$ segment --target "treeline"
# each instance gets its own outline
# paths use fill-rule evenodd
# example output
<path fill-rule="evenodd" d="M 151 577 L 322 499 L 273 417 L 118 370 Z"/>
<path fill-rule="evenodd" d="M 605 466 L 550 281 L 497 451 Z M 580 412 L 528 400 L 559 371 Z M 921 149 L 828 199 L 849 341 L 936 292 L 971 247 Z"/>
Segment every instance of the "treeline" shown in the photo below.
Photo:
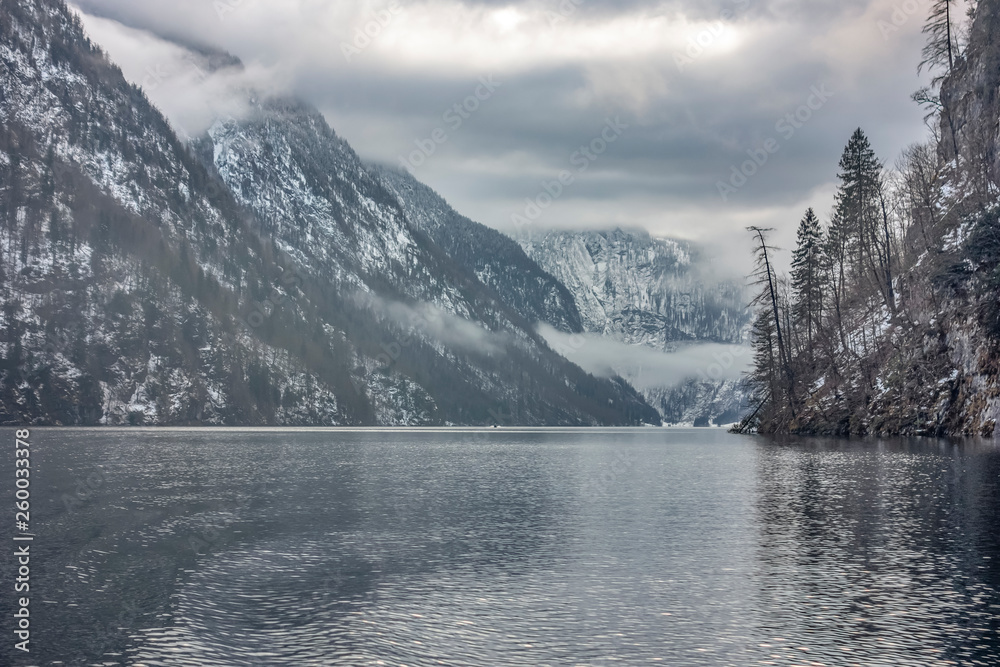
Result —
<path fill-rule="evenodd" d="M 1000 16 L 999 2 L 974 4 L 965 27 L 957 24 L 953 2 L 935 1 L 925 31 L 929 38 L 922 65 L 937 72 L 932 85 L 917 92 L 913 98 L 927 107 L 929 124 L 935 129 L 929 142 L 909 147 L 891 169 L 877 157 L 862 129 L 855 130 L 841 155 L 834 209 L 825 225 L 810 208 L 799 222 L 789 275 L 775 268 L 775 249 L 768 242 L 769 229 L 751 227 L 755 255 L 756 315 L 752 331 L 754 366 L 747 379 L 756 401 L 738 431 L 857 434 L 866 433 L 993 433 L 996 419 L 987 419 L 1000 356 L 1000 236 L 995 128 L 998 120 L 995 105 L 970 101 L 971 96 L 989 94 L 980 83 L 968 84 L 981 61 L 996 62 L 998 54 L 989 34 Z"/>

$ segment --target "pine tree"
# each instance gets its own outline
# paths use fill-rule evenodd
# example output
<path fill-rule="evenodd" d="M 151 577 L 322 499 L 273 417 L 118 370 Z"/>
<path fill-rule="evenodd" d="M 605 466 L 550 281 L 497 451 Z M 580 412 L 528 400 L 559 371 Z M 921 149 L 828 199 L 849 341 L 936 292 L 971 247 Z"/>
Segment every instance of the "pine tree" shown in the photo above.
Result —
<path fill-rule="evenodd" d="M 775 324 L 772 314 L 765 308 L 759 310 L 752 325 L 750 337 L 754 358 L 753 367 L 746 378 L 753 396 L 752 400 L 756 405 L 755 411 L 746 417 L 736 430 L 742 432 L 757 431 L 762 421 L 770 424 L 776 412 L 783 403 L 780 399 L 782 393 L 775 334 Z"/>
<path fill-rule="evenodd" d="M 829 251 L 835 263 L 835 285 L 838 310 L 852 295 L 847 288 L 858 287 L 862 299 L 866 298 L 872 286 L 880 293 L 891 311 L 895 311 L 891 277 L 892 242 L 890 234 L 885 196 L 886 187 L 882 174 L 882 166 L 863 131 L 859 127 L 852 135 L 841 157 L 838 189 L 834 215 L 831 225 Z"/>
<path fill-rule="evenodd" d="M 876 183 L 881 167 L 864 132 L 859 127 L 852 135 L 840 159 L 838 178 L 840 183 L 836 197 L 834 222 L 844 253 L 848 269 L 854 272 L 856 277 L 864 272 L 864 254 L 867 238 L 875 212 L 875 200 L 873 196 L 876 188 Z"/>
<path fill-rule="evenodd" d="M 792 314 L 794 326 L 801 332 L 805 333 L 810 359 L 814 359 L 813 348 L 815 336 L 819 327 L 822 312 L 823 292 L 824 241 L 822 228 L 812 208 L 809 207 L 800 223 L 797 233 L 797 247 L 793 253 L 791 278 L 793 297 Z"/>

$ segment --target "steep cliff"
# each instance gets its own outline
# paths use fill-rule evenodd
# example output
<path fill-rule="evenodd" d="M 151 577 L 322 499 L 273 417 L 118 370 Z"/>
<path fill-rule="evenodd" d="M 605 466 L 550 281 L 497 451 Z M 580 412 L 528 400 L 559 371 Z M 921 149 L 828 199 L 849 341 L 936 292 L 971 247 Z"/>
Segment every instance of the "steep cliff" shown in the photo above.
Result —
<path fill-rule="evenodd" d="M 642 231 L 616 229 L 611 231 L 553 231 L 531 234 L 519 239 L 527 254 L 570 289 L 580 311 L 584 330 L 633 344 L 641 344 L 663 350 L 671 349 L 678 343 L 697 340 L 730 343 L 740 342 L 749 321 L 743 288 L 740 284 L 712 279 L 694 247 L 686 242 L 654 238 Z"/>
<path fill-rule="evenodd" d="M 727 344 L 733 349 L 714 353 L 723 359 L 733 358 L 718 374 L 736 376 L 745 365 L 745 360 L 738 361 L 749 323 L 746 288 L 739 282 L 715 279 L 696 245 L 681 241 L 655 238 L 642 231 L 616 229 L 609 231 L 551 231 L 528 234 L 519 239 L 528 255 L 567 286 L 580 310 L 584 331 L 617 342 L 681 356 L 705 343 Z M 708 371 L 720 363 L 710 355 L 697 375 L 647 369 L 645 362 L 625 361 L 614 370 L 635 384 L 666 421 L 673 423 L 730 423 L 738 419 L 746 409 L 746 394 L 735 377 L 726 379 Z M 574 359 L 572 344 L 562 351 Z"/>

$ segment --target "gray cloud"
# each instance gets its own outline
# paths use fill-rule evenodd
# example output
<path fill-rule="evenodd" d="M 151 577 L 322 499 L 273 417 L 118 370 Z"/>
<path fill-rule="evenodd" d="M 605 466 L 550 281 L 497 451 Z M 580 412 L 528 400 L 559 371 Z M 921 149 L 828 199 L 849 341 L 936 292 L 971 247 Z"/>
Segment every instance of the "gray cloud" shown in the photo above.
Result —
<path fill-rule="evenodd" d="M 887 34 L 883 25 L 892 21 L 896 0 L 803 1 L 783 0 L 614 0 L 581 0 L 567 13 L 561 0 L 441 0 L 326 3 L 310 0 L 181 0 L 137 3 L 120 0 L 79 0 L 80 9 L 183 43 L 229 51 L 245 61 L 254 81 L 280 81 L 321 108 L 333 127 L 365 158 L 394 164 L 442 122 L 442 114 L 474 92 L 479 76 L 493 76 L 502 84 L 415 173 L 469 217 L 502 229 L 540 186 L 566 168 L 572 153 L 595 137 L 608 117 L 620 116 L 630 127 L 546 212 L 537 224 L 561 227 L 642 226 L 653 233 L 705 240 L 734 256 L 746 245 L 740 232 L 746 223 L 781 227 L 778 242 L 786 244 L 804 207 L 813 205 L 822 218 L 830 208 L 839 152 L 855 127 L 864 127 L 881 157 L 891 163 L 905 145 L 925 137 L 921 111 L 908 97 L 921 83 L 914 70 L 922 43 L 920 28 L 929 2 L 918 0 L 920 14 L 908 15 Z M 780 148 L 725 202 L 716 187 L 770 138 L 780 139 Z M 775 122 L 802 106 L 817 83 L 835 94 L 787 139 L 776 131 Z M 153 37 L 147 43 L 125 40 L 106 45 L 131 77 Z M 175 122 L 191 112 L 173 108 L 166 96 L 150 95 Z M 344 45 L 364 47 L 345 57 Z M 367 26 L 375 36 L 357 42 Z"/>
<path fill-rule="evenodd" d="M 752 354 L 748 347 L 719 344 L 695 344 L 684 346 L 676 352 L 664 352 L 647 347 L 630 345 L 592 334 L 566 334 L 542 323 L 537 329 L 552 348 L 591 374 L 603 377 L 619 375 L 628 379 L 638 389 L 678 386 L 688 379 L 714 380 L 739 380 L 750 366 Z"/>
<path fill-rule="evenodd" d="M 495 356 L 504 354 L 510 338 L 505 334 L 492 332 L 478 324 L 453 314 L 433 304 L 423 302 L 411 304 L 385 300 L 373 294 L 357 294 L 356 299 L 367 307 L 392 321 L 406 333 L 415 332 L 446 346 L 486 355 Z"/>
<path fill-rule="evenodd" d="M 112 19 L 88 17 L 85 25 L 90 36 L 105 49 L 121 68 L 126 77 L 141 86 L 147 95 L 164 113 L 182 138 L 199 137 L 219 117 L 233 116 L 238 117 L 248 111 L 248 90 L 259 89 L 281 92 L 284 88 L 274 73 L 258 65 L 245 66 L 237 59 L 225 53 L 164 40 L 144 30 L 127 26 Z"/>

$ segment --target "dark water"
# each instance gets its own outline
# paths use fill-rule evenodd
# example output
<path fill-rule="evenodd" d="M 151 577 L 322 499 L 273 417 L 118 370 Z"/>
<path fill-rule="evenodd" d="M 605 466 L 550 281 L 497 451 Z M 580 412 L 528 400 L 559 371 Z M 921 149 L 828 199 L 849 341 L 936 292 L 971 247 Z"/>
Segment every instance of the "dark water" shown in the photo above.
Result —
<path fill-rule="evenodd" d="M 38 430 L 32 431 L 33 532 L 31 571 L 32 654 L 13 652 L 13 548 L 4 549 L 0 604 L 4 619 L 0 664 L 129 665 L 878 665 L 1000 665 L 1000 449 L 994 444 L 927 441 L 772 441 L 731 436 L 717 430 L 377 431 L 127 430 Z M 13 546 L 13 458 L 5 457 L 3 482 L 9 519 L 3 540 Z M 1 430 L 6 452 L 13 452 L 13 430 Z"/>

